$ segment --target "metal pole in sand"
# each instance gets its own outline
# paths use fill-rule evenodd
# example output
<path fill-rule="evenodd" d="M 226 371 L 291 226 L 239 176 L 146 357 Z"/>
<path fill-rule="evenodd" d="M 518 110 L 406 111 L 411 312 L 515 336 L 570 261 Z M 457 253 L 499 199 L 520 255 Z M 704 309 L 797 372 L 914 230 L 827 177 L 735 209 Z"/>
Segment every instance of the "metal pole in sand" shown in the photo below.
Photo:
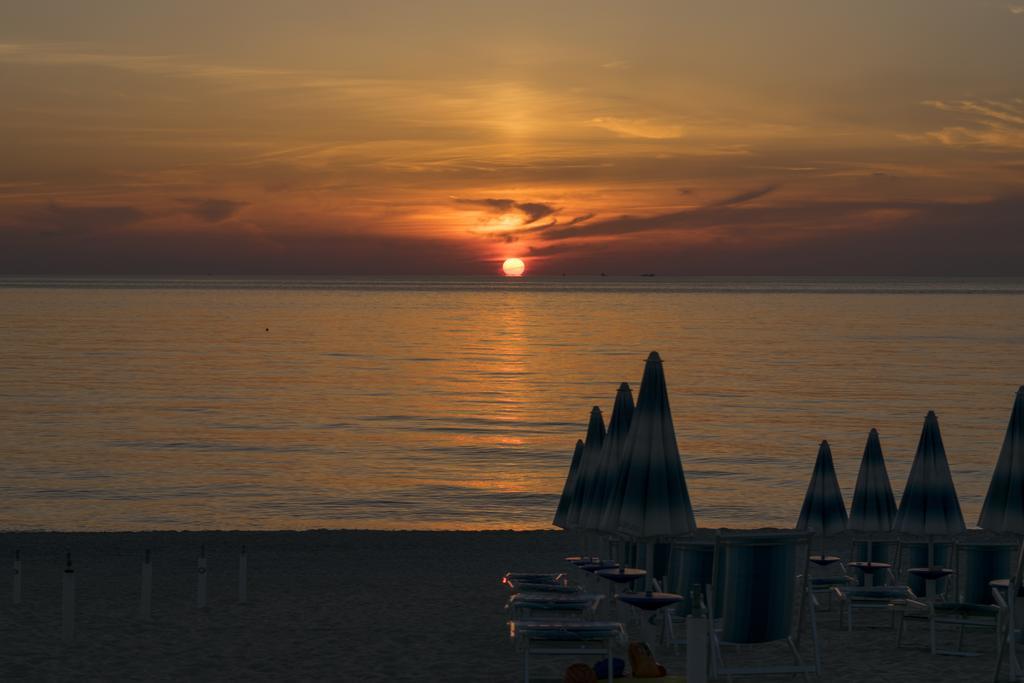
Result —
<path fill-rule="evenodd" d="M 146 548 L 142 565 L 141 576 L 140 618 L 144 620 L 151 620 L 152 591 L 152 573 L 151 552 Z"/>
<path fill-rule="evenodd" d="M 71 555 L 69 551 L 66 556 L 66 565 L 63 575 L 62 606 L 62 637 L 67 642 L 73 641 L 75 630 L 75 574 L 72 566 Z"/>
<path fill-rule="evenodd" d="M 238 598 L 239 604 L 245 604 L 247 601 L 247 550 L 245 545 L 242 545 L 239 560 L 238 591 Z"/>
<path fill-rule="evenodd" d="M 207 560 L 205 552 L 205 545 L 201 545 L 200 554 L 197 560 L 197 582 L 196 607 L 200 609 L 206 608 L 207 604 Z"/>
<path fill-rule="evenodd" d="M 686 680 L 690 683 L 707 683 L 708 677 L 708 620 L 703 610 L 700 584 L 695 584 L 690 593 L 691 600 L 690 613 L 686 619 L 686 632 L 687 636 L 686 651 L 687 660 L 686 665 Z"/>
<path fill-rule="evenodd" d="M 20 605 L 22 594 L 22 565 L 20 557 L 20 550 L 15 550 L 13 565 L 12 588 L 12 601 L 14 605 Z"/>

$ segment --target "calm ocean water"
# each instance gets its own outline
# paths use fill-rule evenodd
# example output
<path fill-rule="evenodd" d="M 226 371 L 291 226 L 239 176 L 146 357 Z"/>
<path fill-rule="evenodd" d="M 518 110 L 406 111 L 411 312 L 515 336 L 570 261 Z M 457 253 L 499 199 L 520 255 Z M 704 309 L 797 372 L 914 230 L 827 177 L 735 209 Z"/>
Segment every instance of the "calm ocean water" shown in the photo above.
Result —
<path fill-rule="evenodd" d="M 1024 280 L 983 280 L 559 278 L 554 280 L 373 280 L 304 281 L 0 279 L 0 529 L 127 529 L 171 528 L 297 529 L 319 527 L 410 528 L 548 528 L 576 438 L 582 438 L 592 404 L 609 411 L 619 381 L 630 381 L 636 393 L 647 352 L 662 353 L 683 463 L 699 524 L 710 526 L 790 525 L 795 521 L 820 439 L 829 439 L 848 505 L 867 431 L 877 426 L 898 497 L 902 489 L 926 411 L 936 410 L 967 522 L 975 523 L 1017 387 L 1024 382 Z"/>

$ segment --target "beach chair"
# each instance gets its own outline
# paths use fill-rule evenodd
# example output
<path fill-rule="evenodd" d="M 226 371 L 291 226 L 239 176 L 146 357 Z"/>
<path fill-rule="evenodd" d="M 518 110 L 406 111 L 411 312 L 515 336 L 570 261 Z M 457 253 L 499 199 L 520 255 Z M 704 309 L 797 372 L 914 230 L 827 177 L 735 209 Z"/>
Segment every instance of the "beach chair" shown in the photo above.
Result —
<path fill-rule="evenodd" d="M 695 587 L 702 596 L 706 585 L 712 583 L 715 543 L 711 541 L 683 541 L 673 543 L 668 560 L 668 567 L 664 585 L 666 591 L 684 596 L 684 600 L 670 608 L 660 610 L 665 620 L 664 629 L 666 643 L 675 647 L 686 644 L 685 638 L 677 637 L 675 632 L 685 633 L 685 620 L 693 610 L 691 595 Z"/>
<path fill-rule="evenodd" d="M 832 588 L 840 603 L 839 616 L 839 626 L 842 630 L 845 615 L 846 629 L 851 632 L 854 628 L 854 613 L 859 610 L 878 611 L 886 611 L 890 616 L 889 628 L 895 628 L 896 624 L 895 619 L 897 614 L 901 614 L 911 607 L 924 608 L 925 604 L 921 602 L 907 585 L 882 585 L 869 587 L 853 586 L 843 586 Z"/>
<path fill-rule="evenodd" d="M 855 628 L 854 616 L 857 611 L 882 612 L 889 614 L 889 628 L 895 628 L 897 615 L 918 604 L 918 597 L 906 583 L 898 581 L 894 569 L 899 550 L 898 543 L 893 541 L 861 538 L 853 538 L 851 550 L 851 559 L 847 566 L 855 572 L 848 582 L 836 584 L 830 588 L 833 596 L 837 598 L 840 608 L 838 612 L 839 627 L 851 631 Z"/>
<path fill-rule="evenodd" d="M 823 564 L 817 563 L 812 559 L 809 565 L 812 573 L 808 578 L 812 594 L 815 598 L 812 604 L 816 610 L 821 602 L 820 598 L 824 598 L 825 608 L 819 611 L 830 611 L 832 606 L 833 588 L 840 586 L 849 586 L 857 584 L 857 580 L 849 575 L 847 565 L 840 559 Z M 814 570 L 815 566 L 819 567 L 816 574 Z M 829 557 L 830 561 L 835 558 Z"/>
<path fill-rule="evenodd" d="M 809 681 L 809 673 L 820 675 L 820 652 L 814 610 L 809 615 L 814 662 L 804 663 L 797 644 L 808 602 L 813 600 L 807 578 L 808 546 L 812 532 L 768 532 L 758 534 L 730 536 L 719 535 L 716 540 L 712 583 L 708 589 L 707 602 L 709 609 L 709 640 L 711 644 L 711 678 L 736 675 L 803 674 Z M 760 645 L 785 641 L 792 658 L 792 664 L 740 667 L 727 665 L 723 657 L 723 645 Z M 802 580 L 797 583 L 797 557 L 799 550 L 803 563 Z M 794 604 L 799 599 L 799 617 L 795 632 L 793 622 Z M 721 608 L 715 605 L 721 595 Z"/>
<path fill-rule="evenodd" d="M 517 580 L 512 580 L 507 583 L 511 593 L 535 593 L 539 592 L 552 593 L 564 593 L 568 594 L 585 592 L 582 586 L 574 584 L 559 584 L 537 583 L 524 582 Z"/>
<path fill-rule="evenodd" d="M 1001 587 L 994 585 L 991 589 L 991 593 L 1000 610 L 1000 622 L 997 631 L 997 654 L 993 678 L 993 682 L 999 681 L 1003 662 L 1007 659 L 1008 667 L 1008 681 L 1019 681 L 1024 679 L 1024 671 L 1017 656 L 1016 649 L 1021 640 L 1021 632 L 1017 625 L 1019 621 L 1017 613 L 1020 607 L 1022 587 L 1019 576 L 1013 576 L 1009 579 L 993 583 L 1002 583 Z M 1023 546 L 1020 553 L 1024 553 Z M 1016 595 L 1015 599 L 1011 596 Z"/>
<path fill-rule="evenodd" d="M 516 593 L 511 596 L 506 604 L 506 609 L 510 614 L 510 618 L 514 620 L 518 618 L 542 616 L 549 619 L 553 614 L 558 620 L 573 619 L 584 619 L 592 617 L 603 597 L 599 594 L 587 593 L 560 593 L 539 592 L 535 593 Z"/>
<path fill-rule="evenodd" d="M 990 582 L 1012 573 L 1016 547 L 1012 544 L 992 544 L 956 543 L 953 547 L 954 564 L 956 573 L 949 579 L 953 593 L 952 600 L 927 602 L 924 609 L 909 609 L 903 613 L 896 647 L 902 646 L 906 624 L 916 622 L 927 622 L 929 629 L 929 647 L 931 654 L 970 656 L 978 653 L 963 651 L 963 640 L 967 629 L 991 629 L 996 637 L 996 650 L 999 646 L 999 636 L 1002 613 L 990 589 Z M 937 643 L 937 627 L 944 625 L 958 627 L 959 633 L 956 650 L 940 649 Z"/>
<path fill-rule="evenodd" d="M 523 671 L 525 683 L 530 682 L 530 655 L 557 656 L 571 656 L 578 661 L 581 656 L 605 655 L 608 663 L 608 682 L 613 682 L 613 649 L 616 645 L 623 646 L 627 644 L 626 632 L 621 623 L 610 622 L 565 621 L 531 620 L 510 621 L 510 634 L 523 657 Z"/>
<path fill-rule="evenodd" d="M 511 584 L 517 581 L 533 583 L 564 584 L 567 578 L 564 573 L 540 573 L 518 572 L 508 572 L 502 577 L 502 582 L 506 584 Z"/>

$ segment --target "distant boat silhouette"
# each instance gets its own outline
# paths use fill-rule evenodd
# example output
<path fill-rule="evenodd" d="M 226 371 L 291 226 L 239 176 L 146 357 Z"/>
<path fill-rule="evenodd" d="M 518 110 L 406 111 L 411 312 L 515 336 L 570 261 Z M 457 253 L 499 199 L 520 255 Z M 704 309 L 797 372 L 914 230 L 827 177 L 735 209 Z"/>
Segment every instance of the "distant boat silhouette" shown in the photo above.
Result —
<path fill-rule="evenodd" d="M 602 272 L 600 274 L 601 277 L 605 277 L 607 276 L 606 273 Z"/>
<path fill-rule="evenodd" d="M 653 273 L 643 273 L 642 272 L 641 277 L 655 277 L 655 274 Z"/>

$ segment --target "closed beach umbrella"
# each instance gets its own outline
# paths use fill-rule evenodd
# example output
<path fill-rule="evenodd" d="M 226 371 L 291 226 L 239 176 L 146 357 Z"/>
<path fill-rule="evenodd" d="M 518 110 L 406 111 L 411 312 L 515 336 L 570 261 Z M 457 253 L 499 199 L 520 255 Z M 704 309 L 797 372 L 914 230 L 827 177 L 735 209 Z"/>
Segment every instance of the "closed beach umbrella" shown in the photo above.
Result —
<path fill-rule="evenodd" d="M 553 520 L 553 525 L 557 526 L 563 529 L 569 529 L 567 518 L 569 508 L 575 484 L 575 478 L 578 471 L 585 443 L 581 440 L 577 440 L 570 466 L 565 482 L 563 486 L 563 490 Z"/>
<path fill-rule="evenodd" d="M 952 478 L 935 413 L 931 410 L 927 415 L 914 459 L 896 516 L 895 530 L 907 534 L 949 536 L 963 532 L 966 528 Z"/>
<path fill-rule="evenodd" d="M 1024 535 L 1024 385 L 1018 389 L 999 457 L 997 461 L 979 519 L 978 525 L 986 530 Z"/>
<path fill-rule="evenodd" d="M 804 531 L 813 531 L 821 535 L 823 544 L 826 536 L 842 532 L 847 528 L 847 512 L 835 471 L 831 451 L 827 441 L 821 441 L 818 453 L 797 524 L 797 528 Z"/>
<path fill-rule="evenodd" d="M 897 508 L 883 455 L 877 430 L 871 429 L 863 454 L 857 479 L 847 527 L 852 531 L 872 533 L 885 533 L 891 531 L 897 514 Z"/>
<path fill-rule="evenodd" d="M 621 452 L 627 436 L 634 409 L 632 393 L 627 383 L 622 383 L 619 387 L 598 460 L 594 484 L 588 490 L 585 505 L 585 517 L 581 519 L 581 527 L 604 532 L 602 525 L 607 502 L 620 476 L 622 459 Z"/>
<path fill-rule="evenodd" d="M 931 568 L 947 559 L 948 546 L 941 547 L 937 558 L 933 536 L 948 537 L 963 532 L 966 528 L 951 475 L 936 416 L 931 410 L 926 418 L 915 456 L 900 503 L 894 528 L 902 534 L 927 535 L 927 566 Z M 934 580 L 924 580 L 928 598 L 932 598 L 936 589 L 941 591 Z M 908 551 L 911 564 L 925 560 L 923 554 L 918 558 L 918 551 L 910 544 Z M 909 580 L 912 589 L 918 592 L 922 578 L 915 576 Z"/>
<path fill-rule="evenodd" d="M 620 485 L 619 503 L 615 527 L 619 533 L 634 539 L 650 539 L 688 534 L 696 530 L 696 523 L 684 476 L 673 426 L 662 362 L 657 352 L 652 352 L 648 357 L 630 429 L 623 449 L 624 467 Z"/>
<path fill-rule="evenodd" d="M 567 521 L 571 528 L 578 529 L 583 528 L 581 522 L 584 517 L 588 491 L 594 486 L 605 434 L 605 426 L 599 406 L 594 406 L 591 412 L 582 455 L 568 511 Z"/>

